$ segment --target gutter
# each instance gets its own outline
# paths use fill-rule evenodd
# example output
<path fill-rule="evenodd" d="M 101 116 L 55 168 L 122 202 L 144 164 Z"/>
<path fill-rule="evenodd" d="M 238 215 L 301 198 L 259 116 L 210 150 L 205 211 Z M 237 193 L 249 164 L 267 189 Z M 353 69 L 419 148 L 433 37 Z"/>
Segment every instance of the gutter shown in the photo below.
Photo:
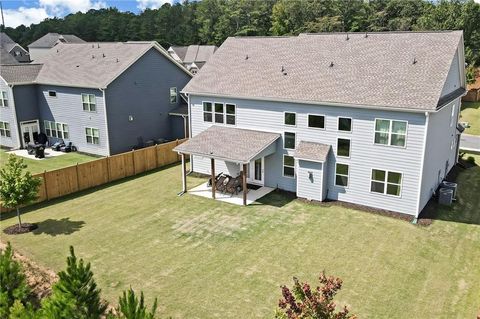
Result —
<path fill-rule="evenodd" d="M 106 140 L 107 152 L 107 156 L 109 156 L 111 155 L 110 146 L 109 131 L 108 122 L 107 110 L 106 95 L 106 89 L 102 88 L 98 88 L 103 94 L 104 110 L 104 114 L 106 130 L 106 136 L 107 142 Z"/>

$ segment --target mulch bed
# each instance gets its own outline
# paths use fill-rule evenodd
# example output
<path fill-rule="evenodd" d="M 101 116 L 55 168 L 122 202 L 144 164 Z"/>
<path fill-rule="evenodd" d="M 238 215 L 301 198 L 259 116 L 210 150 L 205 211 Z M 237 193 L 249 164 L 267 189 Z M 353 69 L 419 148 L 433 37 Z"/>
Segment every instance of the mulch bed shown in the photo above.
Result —
<path fill-rule="evenodd" d="M 35 224 L 29 223 L 22 223 L 22 225 L 20 228 L 18 224 L 17 224 L 10 226 L 4 229 L 3 231 L 5 234 L 12 235 L 22 234 L 30 232 L 38 228 L 39 227 Z"/>

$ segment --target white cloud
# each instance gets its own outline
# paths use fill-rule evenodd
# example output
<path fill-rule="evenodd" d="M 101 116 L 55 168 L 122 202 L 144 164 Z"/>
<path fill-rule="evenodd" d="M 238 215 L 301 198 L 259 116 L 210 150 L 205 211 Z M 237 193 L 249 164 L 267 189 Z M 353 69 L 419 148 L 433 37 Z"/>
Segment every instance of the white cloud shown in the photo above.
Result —
<path fill-rule="evenodd" d="M 40 0 L 39 3 L 40 7 L 46 8 L 48 12 L 57 16 L 61 16 L 70 13 L 75 13 L 79 11 L 81 12 L 85 12 L 91 9 L 98 9 L 106 7 L 107 5 L 105 1 L 78 0 Z"/>
<path fill-rule="evenodd" d="M 4 10 L 5 25 L 8 27 L 16 27 L 22 24 L 28 26 L 33 23 L 38 23 L 42 21 L 46 18 L 51 17 L 47 12 L 46 8 L 30 8 L 20 7 L 16 10 L 8 9 Z"/>
<path fill-rule="evenodd" d="M 156 9 L 160 8 L 163 4 L 168 3 L 172 4 L 173 0 L 137 0 L 137 8 L 144 10 L 148 8 L 151 9 Z"/>

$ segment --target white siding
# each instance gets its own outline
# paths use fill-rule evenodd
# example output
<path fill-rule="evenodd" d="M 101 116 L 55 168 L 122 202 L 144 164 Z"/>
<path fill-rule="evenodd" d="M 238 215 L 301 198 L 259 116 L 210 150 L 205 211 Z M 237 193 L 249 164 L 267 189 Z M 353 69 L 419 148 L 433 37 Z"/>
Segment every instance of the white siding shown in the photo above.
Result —
<path fill-rule="evenodd" d="M 450 67 L 446 81 L 442 90 L 441 96 L 444 96 L 460 88 L 461 86 L 460 74 L 459 67 L 460 67 L 459 62 L 459 56 L 458 51 L 457 51 Z"/>
<path fill-rule="evenodd" d="M 323 164 L 321 163 L 301 160 L 298 160 L 297 181 L 297 196 L 310 200 L 314 200 L 323 201 L 323 187 L 324 183 L 323 168 Z"/>
<path fill-rule="evenodd" d="M 8 101 L 8 107 L 0 107 L 0 121 L 8 122 L 10 127 L 11 137 L 0 136 L 0 145 L 6 147 L 11 148 L 15 148 L 19 147 L 18 143 L 19 139 L 19 133 L 15 115 L 14 100 L 13 94 L 11 89 L 1 77 L 0 80 L 0 91 L 4 91 L 7 93 Z"/>

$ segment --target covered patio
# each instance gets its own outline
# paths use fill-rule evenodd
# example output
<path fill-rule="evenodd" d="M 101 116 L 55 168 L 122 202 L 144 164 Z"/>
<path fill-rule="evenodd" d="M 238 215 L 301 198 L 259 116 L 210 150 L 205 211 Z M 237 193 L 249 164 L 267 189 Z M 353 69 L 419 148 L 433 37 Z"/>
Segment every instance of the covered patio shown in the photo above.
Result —
<path fill-rule="evenodd" d="M 241 204 L 246 205 L 265 195 L 274 189 L 265 186 L 255 189 L 248 197 L 247 173 L 249 163 L 257 159 L 273 154 L 276 150 L 276 141 L 282 136 L 277 133 L 259 131 L 227 127 L 219 126 L 212 126 L 182 144 L 177 146 L 174 150 L 180 154 L 182 162 L 182 181 L 183 188 L 181 194 L 187 193 L 186 179 L 187 173 L 185 155 L 190 155 L 202 157 L 210 159 L 210 177 L 211 181 L 215 181 L 217 176 L 215 168 L 215 160 L 233 163 L 241 166 L 242 170 L 237 178 L 241 178 Z M 202 188 L 190 190 L 202 194 L 209 192 L 213 199 L 220 198 L 226 201 L 234 202 L 234 200 L 226 200 L 228 196 L 232 198 L 238 197 L 239 193 L 233 193 L 228 195 L 223 192 L 218 192 L 216 188 L 216 183 L 212 182 L 210 187 L 204 184 Z"/>

